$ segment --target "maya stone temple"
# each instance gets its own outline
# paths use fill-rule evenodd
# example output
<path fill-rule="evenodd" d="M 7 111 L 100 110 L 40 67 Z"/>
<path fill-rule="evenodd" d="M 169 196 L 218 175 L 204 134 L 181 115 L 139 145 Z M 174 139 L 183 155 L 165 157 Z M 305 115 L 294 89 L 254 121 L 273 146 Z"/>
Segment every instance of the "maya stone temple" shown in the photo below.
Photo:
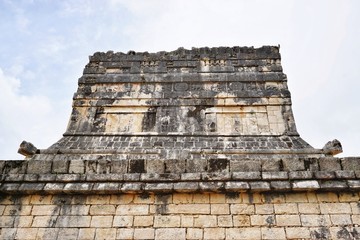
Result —
<path fill-rule="evenodd" d="M 31 142 L 22 141 L 18 152 L 26 156 L 24 160 L 0 160 L 0 239 L 192 239 L 360 239 L 360 205 L 359 200 L 360 178 L 360 157 L 334 157 L 343 150 L 338 140 L 329 141 L 322 149 L 315 149 L 302 139 L 297 131 L 291 105 L 291 97 L 287 85 L 287 78 L 282 69 L 279 47 L 265 46 L 259 48 L 245 47 L 196 48 L 154 53 L 129 51 L 128 53 L 98 52 L 91 56 L 78 83 L 78 88 L 73 98 L 72 111 L 67 128 L 61 139 L 46 149 L 37 149 Z"/>

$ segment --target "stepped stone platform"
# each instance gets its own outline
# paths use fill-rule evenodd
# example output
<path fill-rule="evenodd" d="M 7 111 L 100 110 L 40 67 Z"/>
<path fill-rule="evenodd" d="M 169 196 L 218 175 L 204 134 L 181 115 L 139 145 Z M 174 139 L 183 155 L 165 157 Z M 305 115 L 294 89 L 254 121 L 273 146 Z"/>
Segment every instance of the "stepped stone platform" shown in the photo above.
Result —
<path fill-rule="evenodd" d="M 334 157 L 343 150 L 338 140 L 329 141 L 322 149 L 315 149 L 302 139 L 296 129 L 286 77 L 282 70 L 279 47 L 265 46 L 260 48 L 244 47 L 194 48 L 190 50 L 180 48 L 172 52 L 142 53 L 131 51 L 127 53 L 99 52 L 91 56 L 78 83 L 78 89 L 73 98 L 72 111 L 67 129 L 62 138 L 47 149 L 39 149 L 24 140 L 18 152 L 26 156 L 24 160 L 0 160 L 0 239 L 331 239 L 360 239 L 359 191 L 360 187 L 360 157 Z"/>

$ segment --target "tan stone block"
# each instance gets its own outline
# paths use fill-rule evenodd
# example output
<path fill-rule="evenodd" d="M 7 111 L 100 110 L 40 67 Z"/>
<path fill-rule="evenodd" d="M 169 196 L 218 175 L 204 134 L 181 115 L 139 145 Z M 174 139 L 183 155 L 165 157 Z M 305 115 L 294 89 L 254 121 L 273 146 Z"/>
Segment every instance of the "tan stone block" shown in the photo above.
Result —
<path fill-rule="evenodd" d="M 246 204 L 251 203 L 249 204 L 259 203 L 263 203 L 264 197 L 262 194 L 258 193 L 241 193 L 242 202 Z"/>
<path fill-rule="evenodd" d="M 155 204 L 171 204 L 173 201 L 173 194 L 169 194 L 171 193 L 167 194 L 161 194 L 155 195 Z"/>
<path fill-rule="evenodd" d="M 204 239 L 212 239 L 216 240 L 221 239 L 225 239 L 225 228 L 205 228 L 204 231 Z"/>
<path fill-rule="evenodd" d="M 193 203 L 199 204 L 198 203 L 202 204 L 200 203 L 210 203 L 210 194 L 208 193 L 196 193 L 194 194 L 193 195 Z"/>
<path fill-rule="evenodd" d="M 301 222 L 302 226 L 311 227 L 322 226 L 326 226 L 331 224 L 330 219 L 331 218 L 327 215 L 300 215 Z"/>
<path fill-rule="evenodd" d="M 360 225 L 360 215 L 352 215 L 351 217 L 353 224 L 355 224 Z"/>
<path fill-rule="evenodd" d="M 276 225 L 279 226 L 301 226 L 300 218 L 299 215 L 277 215 L 276 218 Z"/>
<path fill-rule="evenodd" d="M 280 239 L 286 239 L 286 237 L 284 228 L 275 228 L 262 227 L 261 230 L 261 239 L 271 239 L 271 240 L 275 239 L 279 240 Z"/>
<path fill-rule="evenodd" d="M 216 216 L 202 215 L 198 215 L 200 216 L 194 217 L 194 227 L 202 227 L 200 228 L 209 227 L 217 227 L 217 221 Z"/>
<path fill-rule="evenodd" d="M 349 203 L 321 203 L 319 204 L 321 213 L 326 214 L 343 214 L 348 213 L 346 214 L 351 214 L 351 208 Z"/>
<path fill-rule="evenodd" d="M 3 240 L 10 240 L 15 239 L 16 232 L 17 228 L 2 228 L 2 230 L 0 232 L 0 239 Z M 56 235 L 55 238 L 56 240 Z"/>
<path fill-rule="evenodd" d="M 186 232 L 186 239 L 195 239 L 193 240 L 203 239 L 203 229 L 197 228 L 188 228 Z"/>
<path fill-rule="evenodd" d="M 317 197 L 317 193 L 313 192 L 307 192 L 307 196 L 309 204 L 310 203 L 317 203 L 318 201 Z"/>
<path fill-rule="evenodd" d="M 308 202 L 308 198 L 306 193 L 287 193 L 285 196 L 287 204 L 288 203 L 299 203 Z"/>
<path fill-rule="evenodd" d="M 299 203 L 298 205 L 299 213 L 310 214 L 318 214 L 320 213 L 320 209 L 319 204 L 315 203 Z"/>
<path fill-rule="evenodd" d="M 215 214 L 219 215 L 223 214 L 225 215 L 230 213 L 229 206 L 229 204 L 211 204 L 211 214 Z"/>
<path fill-rule="evenodd" d="M 13 227 L 15 218 L 15 216 L 1 216 L 0 219 L 0 228 L 9 228 Z"/>
<path fill-rule="evenodd" d="M 232 217 L 231 215 L 224 215 L 222 216 L 217 216 L 217 220 L 219 228 L 220 227 L 231 227 L 233 226 Z"/>
<path fill-rule="evenodd" d="M 317 193 L 317 198 L 319 202 L 337 202 L 339 201 L 338 196 L 336 193 L 330 192 L 325 192 L 323 193 Z"/>
<path fill-rule="evenodd" d="M 49 205 L 53 203 L 52 201 L 53 197 L 52 195 L 31 195 L 30 202 L 31 205 Z"/>
<path fill-rule="evenodd" d="M 251 226 L 271 226 L 275 225 L 275 215 L 251 215 L 250 218 Z"/>
<path fill-rule="evenodd" d="M 149 205 L 140 204 L 138 205 L 118 205 L 116 211 L 116 215 L 147 215 L 149 212 Z"/>
<path fill-rule="evenodd" d="M 23 240 L 30 239 L 34 239 L 36 238 L 38 229 L 36 228 L 18 228 L 15 237 L 15 239 L 19 239 Z"/>
<path fill-rule="evenodd" d="M 96 228 L 81 228 L 80 230 L 79 228 L 79 232 L 78 239 L 81 240 L 91 240 L 95 238 L 95 232 Z"/>
<path fill-rule="evenodd" d="M 261 239 L 261 232 L 260 228 L 255 227 L 253 228 L 227 228 L 226 231 L 226 239 L 229 240 L 256 240 Z"/>
<path fill-rule="evenodd" d="M 298 208 L 296 203 L 284 203 L 280 204 L 274 204 L 274 209 L 276 214 L 294 214 L 298 213 Z"/>
<path fill-rule="evenodd" d="M 109 204 L 128 204 L 133 202 L 134 198 L 135 195 L 133 194 L 121 194 L 117 195 L 111 195 Z"/>
<path fill-rule="evenodd" d="M 57 216 L 53 216 L 49 215 L 47 216 L 36 216 L 33 218 L 32 227 L 44 228 L 45 227 L 54 227 L 55 224 L 57 219 Z"/>
<path fill-rule="evenodd" d="M 274 213 L 274 208 L 273 204 L 256 204 L 255 206 L 255 210 L 256 214 L 270 214 Z"/>
<path fill-rule="evenodd" d="M 181 217 L 179 216 L 164 215 L 160 216 L 155 216 L 154 223 L 154 227 L 170 227 L 180 227 Z"/>
<path fill-rule="evenodd" d="M 132 216 L 116 216 L 114 217 L 113 226 L 116 227 L 129 227 L 133 226 L 133 221 L 134 217 Z"/>
<path fill-rule="evenodd" d="M 122 228 L 117 230 L 117 234 L 116 239 L 133 239 L 134 231 L 134 229 L 130 228 Z"/>
<path fill-rule="evenodd" d="M 97 228 L 96 231 L 96 239 L 107 239 L 105 240 L 115 239 L 116 237 L 116 229 L 114 228 Z"/>
<path fill-rule="evenodd" d="M 186 214 L 209 214 L 210 212 L 210 204 L 178 204 L 180 205 L 173 204 L 169 204 L 168 207 L 168 213 L 173 214 L 171 213 Z"/>
<path fill-rule="evenodd" d="M 194 217 L 192 216 L 185 215 L 181 215 L 181 227 L 193 227 L 194 221 Z"/>
<path fill-rule="evenodd" d="M 91 220 L 91 216 L 59 216 L 56 221 L 55 227 L 80 227 L 78 228 L 85 227 L 89 227 L 90 225 Z"/>
<path fill-rule="evenodd" d="M 58 234 L 58 235 L 61 239 L 74 240 L 78 239 L 77 236 L 78 238 L 79 229 L 77 228 L 60 228 Z"/>
<path fill-rule="evenodd" d="M 173 240 L 177 239 L 180 240 L 185 239 L 186 235 L 186 229 L 184 228 L 158 228 L 160 229 L 156 229 L 155 236 L 156 239 L 167 240 L 171 239 Z"/>
<path fill-rule="evenodd" d="M 236 204 L 242 203 L 242 201 L 241 194 L 239 193 L 229 193 L 225 195 L 226 199 L 226 201 L 225 199 L 226 203 L 238 203 Z"/>
<path fill-rule="evenodd" d="M 60 229 L 61 228 L 38 228 L 38 231 L 36 236 L 36 240 L 49 240 L 58 239 L 58 233 Z M 2 239 L 1 237 L 0 239 Z"/>
<path fill-rule="evenodd" d="M 155 231 L 155 229 L 149 228 L 135 228 L 134 231 L 133 239 L 154 239 Z"/>
<path fill-rule="evenodd" d="M 89 213 L 90 205 L 64 205 L 61 207 L 60 214 L 61 215 L 88 215 Z M 95 206 L 97 206 L 96 204 Z"/>
<path fill-rule="evenodd" d="M 18 216 L 15 221 L 17 222 L 17 223 L 16 227 L 21 228 L 26 228 L 31 227 L 33 220 L 33 216 Z"/>
<path fill-rule="evenodd" d="M 109 204 L 110 202 L 110 195 L 89 195 L 91 196 L 87 196 L 86 200 L 86 204 L 92 204 L 90 205 L 99 204 L 103 205 L 105 204 Z"/>
<path fill-rule="evenodd" d="M 114 215 L 115 213 L 115 206 L 113 205 L 92 205 L 90 208 L 90 215 Z"/>
<path fill-rule="evenodd" d="M 359 201 L 359 195 L 356 193 L 339 193 L 339 201 L 342 202 L 355 202 Z"/>
<path fill-rule="evenodd" d="M 153 226 L 154 222 L 154 217 L 152 216 L 135 216 L 134 219 L 134 226 L 139 227 L 137 226 L 146 227 Z"/>
<path fill-rule="evenodd" d="M 287 227 L 285 228 L 286 234 L 287 239 L 309 239 L 310 237 L 310 232 L 308 228 L 302 227 Z"/>
<path fill-rule="evenodd" d="M 360 214 L 360 203 L 356 202 L 352 202 L 351 204 L 350 202 L 351 211 L 352 209 L 352 214 Z"/>
<path fill-rule="evenodd" d="M 174 193 L 173 196 L 173 203 L 176 204 L 181 204 L 192 203 L 193 199 L 193 195 L 192 194 L 180 193 Z"/>
<path fill-rule="evenodd" d="M 113 223 L 113 216 L 93 216 L 91 220 L 91 225 L 89 226 L 99 228 L 105 227 L 103 228 L 111 227 Z"/>
<path fill-rule="evenodd" d="M 237 227 L 250 226 L 250 216 L 246 215 L 234 215 L 233 218 L 233 223 L 235 227 Z"/>
<path fill-rule="evenodd" d="M 286 201 L 286 199 L 285 194 L 281 193 L 263 193 L 262 196 L 262 202 L 273 204 L 278 204 L 287 202 Z"/>
<path fill-rule="evenodd" d="M 333 225 L 348 225 L 352 224 L 351 218 L 350 215 L 342 214 L 337 214 L 335 215 L 330 215 L 330 218 Z"/>
<path fill-rule="evenodd" d="M 232 214 L 253 214 L 255 213 L 255 209 L 254 205 L 250 204 L 231 204 L 230 206 L 230 210 Z"/>
<path fill-rule="evenodd" d="M 138 194 L 140 195 L 135 195 L 134 198 L 133 202 L 136 204 L 153 204 L 155 202 L 155 198 L 153 194 Z"/>
<path fill-rule="evenodd" d="M 33 206 L 31 213 L 33 215 L 58 215 L 60 211 L 60 207 L 55 205 L 37 205 Z"/>
<path fill-rule="evenodd" d="M 343 226 L 339 227 L 331 227 L 329 228 L 330 234 L 329 239 L 359 239 L 356 234 L 358 233 L 356 229 L 348 226 L 345 227 Z M 352 235 L 354 234 L 355 236 Z"/>
<path fill-rule="evenodd" d="M 0 215 L 5 215 L 3 214 L 6 206 L 7 205 L 0 205 Z"/>
<path fill-rule="evenodd" d="M 26 205 L 7 205 L 4 210 L 3 213 L 4 216 L 9 215 L 18 215 L 16 216 L 23 215 L 30 215 L 32 208 L 32 206 Z"/>
<path fill-rule="evenodd" d="M 226 203 L 226 199 L 225 194 L 211 193 L 210 194 L 210 203 Z"/>

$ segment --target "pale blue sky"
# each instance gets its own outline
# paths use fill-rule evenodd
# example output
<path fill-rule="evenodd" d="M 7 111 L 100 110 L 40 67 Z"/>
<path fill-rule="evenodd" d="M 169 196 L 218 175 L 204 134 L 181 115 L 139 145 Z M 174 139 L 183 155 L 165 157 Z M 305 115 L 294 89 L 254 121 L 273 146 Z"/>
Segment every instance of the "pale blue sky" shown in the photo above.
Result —
<path fill-rule="evenodd" d="M 81 0 L 37 0 L 20 1 L 0 0 L 0 159 L 23 159 L 21 155 L 17 154 L 17 148 L 22 140 L 30 141 L 39 148 L 46 148 L 58 140 L 65 131 L 71 110 L 72 95 L 77 90 L 77 82 L 90 55 L 97 51 L 120 51 L 125 52 L 129 50 L 154 52 L 164 50 L 170 51 L 181 47 L 252 46 L 259 47 L 263 45 L 280 45 L 284 71 L 288 76 L 288 84 L 292 95 L 294 115 L 300 135 L 315 148 L 322 148 L 326 142 L 335 138 L 342 141 L 344 152 L 341 156 L 360 156 L 360 126 L 360 99 L 360 1 L 354 0 L 281 1 L 255 0 L 200 0 L 196 1 L 140 0 L 117 1 L 95 0 L 91 1 Z"/>

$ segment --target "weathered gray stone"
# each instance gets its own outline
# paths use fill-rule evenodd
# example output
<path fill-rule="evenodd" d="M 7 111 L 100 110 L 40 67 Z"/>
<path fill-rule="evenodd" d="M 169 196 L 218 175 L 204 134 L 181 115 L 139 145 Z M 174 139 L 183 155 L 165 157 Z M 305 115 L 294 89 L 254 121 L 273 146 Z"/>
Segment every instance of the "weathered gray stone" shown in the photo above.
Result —
<path fill-rule="evenodd" d="M 317 171 L 319 172 L 315 172 L 315 178 L 320 179 L 334 179 L 335 177 L 335 172 L 331 171 Z"/>
<path fill-rule="evenodd" d="M 69 161 L 65 160 L 59 160 L 57 161 L 53 161 L 52 166 L 52 173 L 68 173 Z"/>
<path fill-rule="evenodd" d="M 225 189 L 228 191 L 245 191 L 249 189 L 250 189 L 250 184 L 249 186 L 248 182 L 232 181 L 227 181 L 225 184 Z"/>
<path fill-rule="evenodd" d="M 174 184 L 172 183 L 148 183 L 146 184 L 144 189 L 148 191 L 155 192 L 171 192 L 174 188 Z"/>
<path fill-rule="evenodd" d="M 256 191 L 266 191 L 270 190 L 270 186 L 269 182 L 261 181 L 256 181 L 252 182 L 249 182 L 250 188 L 251 190 Z"/>
<path fill-rule="evenodd" d="M 195 192 L 199 190 L 199 183 L 197 182 L 177 182 L 179 183 L 174 183 L 174 190 L 178 192 Z"/>
<path fill-rule="evenodd" d="M 333 140 L 328 142 L 327 142 L 323 148 L 322 149 L 325 153 L 331 155 L 335 155 L 343 152 L 341 143 L 336 139 Z"/>
<path fill-rule="evenodd" d="M 261 178 L 261 172 L 254 172 L 248 171 L 250 172 L 233 172 L 232 175 L 232 179 L 235 180 L 260 180 Z"/>
<path fill-rule="evenodd" d="M 281 172 L 262 172 L 262 179 L 267 180 L 281 180 L 288 179 L 288 173 L 283 171 Z"/>
<path fill-rule="evenodd" d="M 83 160 L 71 160 L 70 162 L 69 169 L 69 173 L 73 173 L 77 174 L 75 173 L 83 174 L 85 171 L 85 165 Z"/>
<path fill-rule="evenodd" d="M 313 190 L 321 188 L 318 182 L 319 181 L 314 180 L 305 180 L 301 181 L 294 181 L 292 184 L 292 189 L 297 190 Z"/>
<path fill-rule="evenodd" d="M 336 190 L 341 189 L 345 190 L 348 186 L 345 181 L 337 181 L 333 180 L 331 181 L 322 181 L 320 184 L 321 189 L 328 190 Z"/>
<path fill-rule="evenodd" d="M 271 189 L 273 189 L 279 191 L 287 191 L 291 189 L 291 185 L 290 182 L 286 181 L 271 181 L 270 184 Z"/>
<path fill-rule="evenodd" d="M 341 170 L 340 160 L 336 158 L 330 157 L 326 157 L 328 158 L 321 158 L 319 159 L 319 163 L 320 171 L 332 171 Z"/>
<path fill-rule="evenodd" d="M 335 174 L 336 178 L 345 179 L 351 179 L 355 178 L 355 172 L 351 170 L 337 170 L 339 171 L 335 171 Z"/>
<path fill-rule="evenodd" d="M 282 159 L 283 169 L 283 170 L 288 171 L 301 171 L 305 170 L 305 168 L 303 159 L 295 158 L 295 157 L 293 158 L 286 158 Z"/>
<path fill-rule="evenodd" d="M 288 173 L 289 177 L 289 179 L 309 179 L 313 178 L 313 172 L 309 171 L 293 171 L 295 172 L 290 172 Z"/>
<path fill-rule="evenodd" d="M 342 158 L 341 161 L 342 169 L 345 170 L 360 170 L 360 157 L 348 157 L 346 158 Z M 336 169 L 339 170 L 341 169 Z"/>
<path fill-rule="evenodd" d="M 32 174 L 44 174 L 51 173 L 51 171 L 52 161 L 45 161 L 38 160 L 34 161 L 29 161 L 28 164 L 27 173 Z"/>

